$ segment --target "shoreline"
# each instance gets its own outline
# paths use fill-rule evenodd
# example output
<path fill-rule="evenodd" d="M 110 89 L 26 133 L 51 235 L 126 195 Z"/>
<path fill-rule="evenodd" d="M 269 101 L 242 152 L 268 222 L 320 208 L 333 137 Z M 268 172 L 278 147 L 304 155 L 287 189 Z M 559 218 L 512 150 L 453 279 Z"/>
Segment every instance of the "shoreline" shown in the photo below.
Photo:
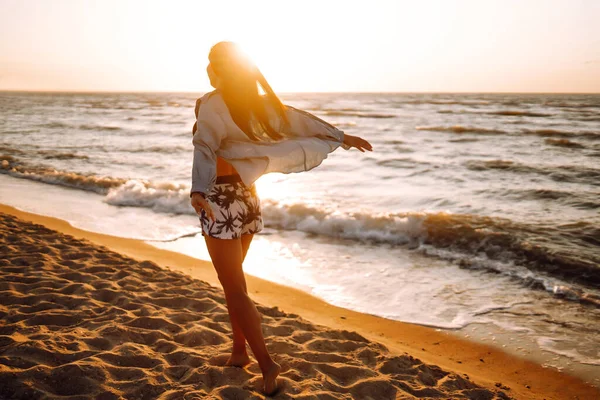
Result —
<path fill-rule="evenodd" d="M 435 364 L 446 370 L 461 375 L 467 375 L 477 384 L 496 391 L 497 382 L 511 389 L 504 393 L 519 399 L 537 399 L 592 398 L 600 395 L 600 390 L 572 376 L 508 354 L 496 348 L 483 344 L 462 339 L 451 333 L 356 312 L 331 305 L 304 292 L 251 276 L 246 274 L 250 295 L 254 301 L 268 307 L 277 307 L 287 313 L 297 314 L 313 323 L 340 330 L 355 331 L 369 340 L 383 344 L 393 353 L 399 355 L 407 353 L 429 364 Z M 193 278 L 203 280 L 216 287 L 221 288 L 211 263 L 177 253 L 159 249 L 140 240 L 128 239 L 85 231 L 71 226 L 68 222 L 55 218 L 33 214 L 0 204 L 0 211 L 80 239 L 84 239 L 139 261 L 148 260 L 168 270 L 181 272 Z"/>

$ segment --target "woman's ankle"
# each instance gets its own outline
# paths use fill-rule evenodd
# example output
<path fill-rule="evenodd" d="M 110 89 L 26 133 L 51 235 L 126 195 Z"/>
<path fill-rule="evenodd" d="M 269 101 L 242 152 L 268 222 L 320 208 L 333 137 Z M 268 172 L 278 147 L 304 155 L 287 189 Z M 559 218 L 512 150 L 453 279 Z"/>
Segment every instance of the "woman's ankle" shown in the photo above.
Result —
<path fill-rule="evenodd" d="M 247 349 L 245 343 L 242 345 L 237 344 L 234 343 L 233 347 L 232 345 L 232 354 L 240 355 L 241 354 L 247 354 Z"/>
<path fill-rule="evenodd" d="M 227 360 L 225 364 L 226 366 L 230 366 L 243 367 L 251 363 L 251 360 L 247 353 L 240 353 L 238 354 L 231 354 L 228 360 Z"/>
<path fill-rule="evenodd" d="M 263 375 L 267 374 L 271 372 L 275 369 L 280 368 L 279 364 L 276 363 L 273 359 L 269 357 L 269 359 L 258 363 L 260 368 Z"/>
<path fill-rule="evenodd" d="M 267 368 L 267 369 L 262 371 L 263 379 L 263 390 L 264 394 L 269 395 L 275 394 L 278 389 L 277 377 L 281 371 L 281 366 L 272 360 L 272 365 Z"/>

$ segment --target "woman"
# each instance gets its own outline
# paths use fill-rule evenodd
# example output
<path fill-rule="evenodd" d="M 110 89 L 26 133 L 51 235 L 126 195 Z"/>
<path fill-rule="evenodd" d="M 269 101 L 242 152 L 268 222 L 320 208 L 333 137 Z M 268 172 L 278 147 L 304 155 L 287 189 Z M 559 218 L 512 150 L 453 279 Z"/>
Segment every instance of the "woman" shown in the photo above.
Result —
<path fill-rule="evenodd" d="M 276 380 L 281 368 L 270 356 L 265 345 L 259 313 L 248 295 L 242 265 L 254 234 L 262 230 L 263 226 L 259 202 L 254 185 L 255 179 L 268 172 L 297 172 L 310 170 L 320 164 L 328 154 L 341 145 L 344 149 L 372 150 L 371 145 L 364 139 L 346 134 L 309 113 L 282 104 L 256 66 L 245 57 L 233 42 L 220 42 L 212 47 L 209 54 L 208 77 L 215 90 L 203 96 L 196 104 L 197 120 L 193 130 L 194 153 L 192 175 L 191 204 L 199 215 L 207 247 L 225 294 L 233 335 L 233 349 L 226 365 L 242 367 L 250 362 L 245 345 L 247 341 L 262 371 L 264 393 L 268 395 L 278 390 Z M 264 95 L 259 95 L 258 84 L 264 90 Z"/>

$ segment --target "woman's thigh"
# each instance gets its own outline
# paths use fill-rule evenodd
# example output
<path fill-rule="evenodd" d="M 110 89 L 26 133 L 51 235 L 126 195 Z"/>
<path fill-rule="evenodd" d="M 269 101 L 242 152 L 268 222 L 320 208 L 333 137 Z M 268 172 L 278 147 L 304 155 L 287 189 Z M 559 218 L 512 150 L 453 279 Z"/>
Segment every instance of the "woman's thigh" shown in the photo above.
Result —
<path fill-rule="evenodd" d="M 243 255 L 242 248 L 242 243 L 241 239 L 221 239 L 213 238 L 209 236 L 205 236 L 206 245 L 212 261 L 222 285 L 226 291 L 245 288 L 245 280 L 242 268 Z"/>
<path fill-rule="evenodd" d="M 241 236 L 242 254 L 242 263 L 245 259 L 248 251 L 253 238 L 254 234 L 244 234 Z"/>

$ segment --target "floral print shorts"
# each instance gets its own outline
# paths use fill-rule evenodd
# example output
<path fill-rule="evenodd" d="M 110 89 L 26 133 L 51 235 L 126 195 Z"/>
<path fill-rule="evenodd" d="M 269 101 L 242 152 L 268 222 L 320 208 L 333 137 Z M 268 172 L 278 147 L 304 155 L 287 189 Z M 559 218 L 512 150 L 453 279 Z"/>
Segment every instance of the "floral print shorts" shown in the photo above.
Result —
<path fill-rule="evenodd" d="M 263 222 L 261 213 L 260 200 L 257 195 L 254 183 L 249 188 L 234 175 L 232 180 L 229 175 L 226 177 L 219 177 L 216 184 L 206 197 L 206 199 L 212 208 L 215 217 L 214 221 L 208 218 L 203 210 L 201 211 L 200 218 L 203 234 L 214 238 L 223 239 L 236 239 L 245 234 L 253 234 L 259 232 L 263 229 Z"/>

